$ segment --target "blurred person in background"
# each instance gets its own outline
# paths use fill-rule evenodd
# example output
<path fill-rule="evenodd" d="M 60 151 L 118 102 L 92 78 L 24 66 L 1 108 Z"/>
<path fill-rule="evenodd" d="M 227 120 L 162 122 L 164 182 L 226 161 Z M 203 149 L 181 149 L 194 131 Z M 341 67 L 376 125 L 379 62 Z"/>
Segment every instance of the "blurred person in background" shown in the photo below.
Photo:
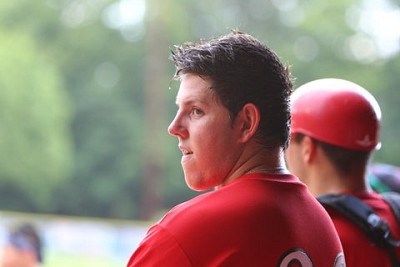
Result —
<path fill-rule="evenodd" d="M 369 166 L 368 171 L 368 181 L 373 190 L 380 193 L 389 192 L 393 192 L 400 193 L 400 167 L 389 164 L 383 163 L 374 163 Z"/>
<path fill-rule="evenodd" d="M 43 261 L 42 248 L 42 242 L 38 232 L 32 224 L 28 223 L 23 223 L 11 229 L 8 235 L 0 257 L 0 267 L 36 267 L 41 266 Z"/>
<path fill-rule="evenodd" d="M 233 31 L 229 34 L 211 40 L 177 46 L 171 56 L 176 68 L 176 77 L 181 81 L 176 100 L 178 110 L 168 129 L 169 133 L 178 138 L 178 146 L 182 153 L 181 163 L 187 185 L 195 191 L 211 190 L 173 208 L 160 221 L 150 228 L 146 236 L 129 260 L 128 266 L 161 266 L 165 267 L 208 266 L 233 266 L 238 267 L 261 266 L 288 266 L 317 267 L 344 266 L 343 254 L 339 238 L 327 213 L 301 182 L 287 171 L 284 160 L 284 150 L 288 144 L 290 120 L 289 97 L 292 91 L 292 85 L 288 68 L 284 66 L 273 51 L 248 34 Z"/>
<path fill-rule="evenodd" d="M 325 207 L 332 218 L 342 242 L 347 266 L 379 267 L 399 266 L 400 252 L 399 246 L 400 230 L 399 223 L 396 217 L 400 212 L 398 196 L 387 197 L 372 191 L 367 181 L 368 165 L 374 150 L 380 146 L 379 135 L 381 116 L 381 110 L 375 98 L 366 90 L 360 86 L 349 81 L 338 79 L 319 79 L 300 86 L 291 96 L 291 113 L 292 119 L 290 144 L 286 152 L 286 158 L 289 170 L 302 180 Z"/>

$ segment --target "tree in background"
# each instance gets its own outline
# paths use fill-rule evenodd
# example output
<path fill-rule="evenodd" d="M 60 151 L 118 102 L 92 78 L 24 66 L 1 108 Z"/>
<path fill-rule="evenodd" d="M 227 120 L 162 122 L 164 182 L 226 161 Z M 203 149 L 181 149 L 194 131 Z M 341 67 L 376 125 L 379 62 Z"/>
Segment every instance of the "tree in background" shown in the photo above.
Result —
<path fill-rule="evenodd" d="M 71 169 L 71 137 L 69 128 L 70 116 L 70 106 L 69 99 L 64 90 L 60 74 L 49 59 L 35 45 L 30 39 L 25 36 L 10 32 L 0 31 L 0 88 L 0 202 L 3 209 L 36 211 L 40 210 L 48 212 L 53 209 L 52 193 L 57 186 L 69 177 Z"/>

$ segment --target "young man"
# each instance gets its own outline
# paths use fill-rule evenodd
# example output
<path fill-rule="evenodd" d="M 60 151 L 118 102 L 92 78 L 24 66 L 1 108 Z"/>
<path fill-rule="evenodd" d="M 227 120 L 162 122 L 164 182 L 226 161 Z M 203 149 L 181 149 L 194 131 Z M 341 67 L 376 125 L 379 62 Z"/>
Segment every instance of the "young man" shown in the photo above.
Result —
<path fill-rule="evenodd" d="M 400 230 L 392 211 L 389 206 L 380 195 L 371 191 L 366 180 L 367 166 L 372 153 L 379 145 L 379 133 L 381 112 L 378 104 L 372 95 L 363 88 L 351 82 L 338 79 L 322 79 L 311 82 L 299 87 L 291 96 L 292 105 L 291 112 L 292 117 L 291 136 L 291 141 L 286 153 L 286 157 L 289 169 L 302 180 L 306 183 L 312 194 L 317 197 L 330 195 L 342 199 L 354 199 L 349 196 L 355 196 L 370 207 L 379 216 L 389 224 L 393 240 L 400 238 Z M 392 263 L 399 261 L 392 258 L 400 255 L 398 249 L 391 252 L 378 246 L 360 226 L 349 217 L 347 217 L 332 206 L 327 206 L 328 211 L 333 220 L 343 245 L 347 266 L 374 267 L 398 266 Z"/>
<path fill-rule="evenodd" d="M 301 182 L 287 171 L 284 161 L 283 152 L 288 142 L 290 116 L 289 99 L 292 89 L 288 71 L 270 49 L 251 36 L 236 31 L 225 36 L 197 44 L 188 44 L 176 48 L 172 55 L 176 68 L 176 76 L 181 82 L 176 99 L 178 110 L 168 129 L 169 133 L 178 138 L 178 146 L 182 153 L 181 163 L 187 185 L 197 191 L 215 189 L 175 207 L 150 229 L 147 235 L 130 259 L 128 266 L 181 266 L 233 266 L 237 267 L 260 266 L 326 266 L 344 266 L 344 262 L 341 245 L 329 216 Z"/>
<path fill-rule="evenodd" d="M 43 259 L 42 256 L 42 245 L 41 240 L 35 228 L 30 224 L 21 224 L 12 229 L 8 235 L 7 239 L 3 248 L 2 253 L 0 253 L 0 267 L 39 267 L 41 264 Z"/>

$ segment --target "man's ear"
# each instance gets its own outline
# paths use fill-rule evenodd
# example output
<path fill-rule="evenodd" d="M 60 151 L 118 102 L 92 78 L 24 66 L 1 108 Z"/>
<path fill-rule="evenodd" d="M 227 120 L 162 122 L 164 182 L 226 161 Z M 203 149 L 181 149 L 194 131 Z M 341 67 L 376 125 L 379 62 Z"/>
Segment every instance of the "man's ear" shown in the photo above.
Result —
<path fill-rule="evenodd" d="M 304 137 L 301 143 L 301 152 L 303 155 L 304 160 L 308 163 L 312 161 L 314 158 L 314 157 L 316 150 L 316 145 L 312 138 L 308 136 L 304 136 Z"/>
<path fill-rule="evenodd" d="M 236 120 L 237 126 L 239 129 L 241 137 L 240 136 L 240 141 L 244 143 L 251 139 L 255 134 L 259 126 L 260 120 L 260 112 L 258 108 L 253 104 L 252 103 L 248 103 L 244 105 L 242 109 L 237 116 Z"/>

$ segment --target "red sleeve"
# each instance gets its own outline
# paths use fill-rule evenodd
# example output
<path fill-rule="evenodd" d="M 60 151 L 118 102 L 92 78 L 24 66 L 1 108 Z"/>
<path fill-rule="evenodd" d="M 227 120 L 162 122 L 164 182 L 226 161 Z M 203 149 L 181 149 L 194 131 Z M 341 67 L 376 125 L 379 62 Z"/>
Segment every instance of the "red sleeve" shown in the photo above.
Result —
<path fill-rule="evenodd" d="M 168 231 L 157 225 L 156 225 L 151 228 L 144 239 L 136 250 L 132 255 L 126 267 L 132 267 L 136 266 L 145 267 L 161 266 L 166 267 L 174 267 L 178 266 L 183 267 L 190 267 L 192 266 L 188 258 L 184 252 L 174 238 Z"/>

